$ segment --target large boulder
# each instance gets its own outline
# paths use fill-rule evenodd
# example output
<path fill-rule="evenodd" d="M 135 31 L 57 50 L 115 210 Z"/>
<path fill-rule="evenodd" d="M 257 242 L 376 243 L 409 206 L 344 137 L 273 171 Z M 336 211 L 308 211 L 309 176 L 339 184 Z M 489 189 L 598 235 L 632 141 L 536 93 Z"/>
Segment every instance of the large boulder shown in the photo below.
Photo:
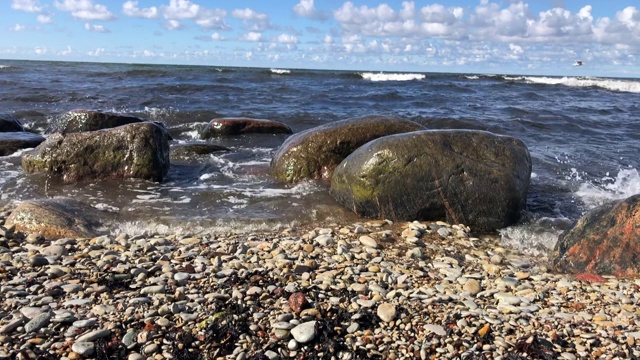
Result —
<path fill-rule="evenodd" d="M 281 134 L 291 134 L 292 132 L 291 128 L 287 125 L 281 122 L 263 119 L 237 118 L 219 118 L 211 120 L 202 133 L 202 138 L 205 139 L 221 135 L 238 135 L 252 133 Z"/>
<path fill-rule="evenodd" d="M 95 131 L 104 129 L 113 128 L 133 123 L 148 122 L 148 121 L 140 118 L 127 115 L 104 112 L 78 109 L 64 113 L 60 118 L 60 127 L 63 134 L 80 132 Z M 154 123 L 159 126 L 161 125 Z"/>
<path fill-rule="evenodd" d="M 20 121 L 16 119 L 12 116 L 7 114 L 0 114 L 0 133 L 5 132 L 19 132 L 26 131 Z"/>
<path fill-rule="evenodd" d="M 640 274 L 640 194 L 622 200 L 601 206 L 590 211 L 577 221 L 572 228 L 564 232 L 559 238 L 554 249 L 552 261 L 558 271 L 568 273 L 593 273 L 602 275 L 633 276 Z"/>
<path fill-rule="evenodd" d="M 56 198 L 54 199 L 41 199 L 22 202 L 10 215 L 6 220 L 5 227 L 10 227 L 14 225 L 16 230 L 32 233 L 39 233 L 48 239 L 70 238 L 87 238 L 97 236 L 98 230 L 101 225 L 98 219 L 100 218 L 100 212 L 96 209 L 74 200 L 65 198 Z"/>
<path fill-rule="evenodd" d="M 144 122 L 131 124 L 111 129 L 88 132 L 65 134 L 54 134 L 36 148 L 33 153 L 25 154 L 22 159 L 22 167 L 26 173 L 45 172 L 62 176 L 63 182 L 74 182 L 86 179 L 119 178 L 136 178 L 157 181 L 162 181 L 169 169 L 169 147 L 165 130 L 151 123 Z"/>
<path fill-rule="evenodd" d="M 398 220 L 445 220 L 450 223 L 470 225 L 476 231 L 494 231 L 512 224 L 517 221 L 525 204 L 531 173 L 531 158 L 523 142 L 515 138 L 482 131 L 458 130 L 436 130 L 415 132 L 384 137 L 370 142 L 355 151 L 341 162 L 334 172 L 331 183 L 331 193 L 339 203 L 351 209 L 360 216 Z"/>
<path fill-rule="evenodd" d="M 33 148 L 37 146 L 45 140 L 45 138 L 39 135 L 22 131 L 17 132 L 0 132 L 0 156 L 6 156 L 11 154 L 21 149 L 29 148 Z"/>
<path fill-rule="evenodd" d="M 374 139 L 393 134 L 424 130 L 424 127 L 412 121 L 390 117 L 380 116 L 361 117 L 330 123 L 301 132 L 290 137 L 283 143 L 272 158 L 271 167 L 275 177 L 281 182 L 292 183 L 307 179 L 329 179 L 337 165 L 357 148 Z"/>

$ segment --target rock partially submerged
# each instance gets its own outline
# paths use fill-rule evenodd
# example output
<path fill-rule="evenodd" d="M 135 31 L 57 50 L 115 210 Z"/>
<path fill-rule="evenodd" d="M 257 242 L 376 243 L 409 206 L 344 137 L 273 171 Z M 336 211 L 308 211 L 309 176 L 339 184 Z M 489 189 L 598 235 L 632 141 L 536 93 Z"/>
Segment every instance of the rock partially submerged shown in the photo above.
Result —
<path fill-rule="evenodd" d="M 169 148 L 166 132 L 161 128 L 151 123 L 143 122 L 110 129 L 88 132 L 65 134 L 54 134 L 36 148 L 33 153 L 22 156 L 22 167 L 26 173 L 43 172 L 61 176 L 64 182 L 75 182 L 85 179 L 122 178 L 136 178 L 154 181 L 162 181 L 169 169 Z"/>
<path fill-rule="evenodd" d="M 210 122 L 202 134 L 202 138 L 205 139 L 221 135 L 238 135 L 252 133 L 281 134 L 291 134 L 292 132 L 291 128 L 287 125 L 278 121 L 262 119 L 240 118 L 218 118 L 210 121 Z"/>
<path fill-rule="evenodd" d="M 94 131 L 105 129 L 112 128 L 134 123 L 147 122 L 147 120 L 132 116 L 105 112 L 78 109 L 70 111 L 62 115 L 60 119 L 61 125 L 61 132 L 64 134 L 81 132 Z"/>
<path fill-rule="evenodd" d="M 271 167 L 276 178 L 281 182 L 292 183 L 307 179 L 329 179 L 337 165 L 357 148 L 372 140 L 388 135 L 420 130 L 424 130 L 423 126 L 411 121 L 397 118 L 381 116 L 372 116 L 368 117 L 349 119 L 331 123 L 307 130 L 289 137 L 277 151 L 271 162 Z"/>
<path fill-rule="evenodd" d="M 39 135 L 28 132 L 22 131 L 17 132 L 0 132 L 0 156 L 5 156 L 10 155 L 15 152 L 19 150 L 29 148 L 33 148 L 37 146 L 45 140 L 45 138 Z"/>
<path fill-rule="evenodd" d="M 25 130 L 21 122 L 12 116 L 7 114 L 0 114 L 0 133 L 7 132 L 21 132 Z"/>
<path fill-rule="evenodd" d="M 42 199 L 26 201 L 20 204 L 11 214 L 7 219 L 5 226 L 10 227 L 15 226 L 16 231 L 21 231 L 33 233 L 38 233 L 48 239 L 55 239 L 71 237 L 74 238 L 85 238 L 97 236 L 100 223 L 98 220 L 100 218 L 99 211 L 89 206 L 74 200 L 66 198 L 58 198 L 54 199 Z"/>
<path fill-rule="evenodd" d="M 570 273 L 593 273 L 603 275 L 630 276 L 638 276 L 640 270 L 640 194 L 626 199 L 601 206 L 590 211 L 577 221 L 575 225 L 560 236 L 554 250 L 553 259 L 554 265 L 558 271 Z"/>
<path fill-rule="evenodd" d="M 353 152 L 336 169 L 331 181 L 331 192 L 337 201 L 362 216 L 395 220 L 445 220 L 450 223 L 464 223 L 480 231 L 492 231 L 516 223 L 525 204 L 531 172 L 531 158 L 523 142 L 512 137 L 496 135 L 488 132 L 463 130 L 443 130 L 439 131 L 421 131 L 384 137 L 370 142 Z"/>

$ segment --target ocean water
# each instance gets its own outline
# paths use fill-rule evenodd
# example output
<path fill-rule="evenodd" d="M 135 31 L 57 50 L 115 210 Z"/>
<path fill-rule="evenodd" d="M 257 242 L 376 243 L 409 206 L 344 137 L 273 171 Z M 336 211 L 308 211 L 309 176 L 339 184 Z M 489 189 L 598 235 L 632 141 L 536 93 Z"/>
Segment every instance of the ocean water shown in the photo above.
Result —
<path fill-rule="evenodd" d="M 55 129 L 63 113 L 77 108 L 130 114 L 164 123 L 175 138 L 173 145 L 201 141 L 199 134 L 209 120 L 218 117 L 246 117 L 278 120 L 287 124 L 296 132 L 343 119 L 376 114 L 407 118 L 433 129 L 477 129 L 518 137 L 526 143 L 533 158 L 533 171 L 527 209 L 520 223 L 499 232 L 503 241 L 535 255 L 552 247 L 559 233 L 588 210 L 606 202 L 630 196 L 640 191 L 640 107 L 640 80 L 584 77 L 543 77 L 488 74 L 394 73 L 187 66 L 13 61 L 0 61 L 0 112 L 12 114 L 28 127 L 46 135 Z M 162 183 L 139 181 L 99 181 L 65 185 L 43 175 L 25 175 L 20 168 L 20 153 L 0 158 L 0 206 L 40 197 L 72 196 L 106 212 L 114 232 L 152 232 L 225 230 L 232 231 L 264 229 L 326 221 L 359 221 L 355 215 L 339 206 L 328 194 L 327 184 L 311 181 L 288 187 L 274 182 L 269 173 L 269 163 L 272 155 L 287 136 L 259 134 L 216 138 L 207 140 L 233 150 L 172 162 L 167 180 Z"/>

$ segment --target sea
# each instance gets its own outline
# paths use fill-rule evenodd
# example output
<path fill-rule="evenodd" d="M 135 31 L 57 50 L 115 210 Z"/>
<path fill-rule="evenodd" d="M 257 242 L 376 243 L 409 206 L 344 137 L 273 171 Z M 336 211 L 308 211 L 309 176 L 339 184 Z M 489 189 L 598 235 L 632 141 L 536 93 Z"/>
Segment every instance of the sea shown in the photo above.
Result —
<path fill-rule="evenodd" d="M 286 123 L 296 132 L 348 118 L 372 115 L 387 115 L 412 120 L 431 129 L 476 129 L 521 138 L 531 152 L 533 169 L 526 210 L 519 223 L 499 231 L 500 241 L 535 256 L 553 249 L 559 234 L 592 207 L 640 193 L 640 79 L 568 76 L 562 77 L 493 74 L 417 73 L 160 65 L 0 60 L 0 113 L 7 113 L 21 120 L 25 126 L 48 137 L 59 125 L 62 114 L 74 108 L 128 114 L 164 123 L 174 138 L 172 146 L 203 141 L 199 135 L 212 118 L 243 117 L 275 120 Z M 26 175 L 19 164 L 26 150 L 0 158 L 0 206 L 13 205 L 25 200 L 39 198 L 72 197 L 103 211 L 111 233 L 198 233 L 210 231 L 249 232 L 334 222 L 351 223 L 364 220 L 337 204 L 328 192 L 328 183 L 308 180 L 288 187 L 275 181 L 269 171 L 269 160 L 288 135 L 254 134 L 213 138 L 205 141 L 227 147 L 231 150 L 172 161 L 167 179 L 161 183 L 136 180 L 115 181 L 109 180 L 64 184 L 43 174 Z"/>

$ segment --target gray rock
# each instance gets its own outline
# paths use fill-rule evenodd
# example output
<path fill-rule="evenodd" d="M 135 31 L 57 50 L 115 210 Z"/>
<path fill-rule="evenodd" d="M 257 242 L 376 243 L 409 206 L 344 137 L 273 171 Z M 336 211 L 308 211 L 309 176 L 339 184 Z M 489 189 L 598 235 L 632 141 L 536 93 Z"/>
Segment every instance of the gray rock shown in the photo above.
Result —
<path fill-rule="evenodd" d="M 308 322 L 302 323 L 291 329 L 291 334 L 295 340 L 299 343 L 306 343 L 314 339 L 316 335 L 316 331 L 315 327 L 317 322 L 315 321 Z"/>
<path fill-rule="evenodd" d="M 76 341 L 72 346 L 72 350 L 76 353 L 82 356 L 87 357 L 93 355 L 95 350 L 95 346 L 94 342 L 87 341 L 85 342 L 80 342 Z"/>
<path fill-rule="evenodd" d="M 52 312 L 47 311 L 36 316 L 27 323 L 24 327 L 25 333 L 30 334 L 28 333 L 36 332 L 42 328 L 48 325 L 52 317 Z"/>

